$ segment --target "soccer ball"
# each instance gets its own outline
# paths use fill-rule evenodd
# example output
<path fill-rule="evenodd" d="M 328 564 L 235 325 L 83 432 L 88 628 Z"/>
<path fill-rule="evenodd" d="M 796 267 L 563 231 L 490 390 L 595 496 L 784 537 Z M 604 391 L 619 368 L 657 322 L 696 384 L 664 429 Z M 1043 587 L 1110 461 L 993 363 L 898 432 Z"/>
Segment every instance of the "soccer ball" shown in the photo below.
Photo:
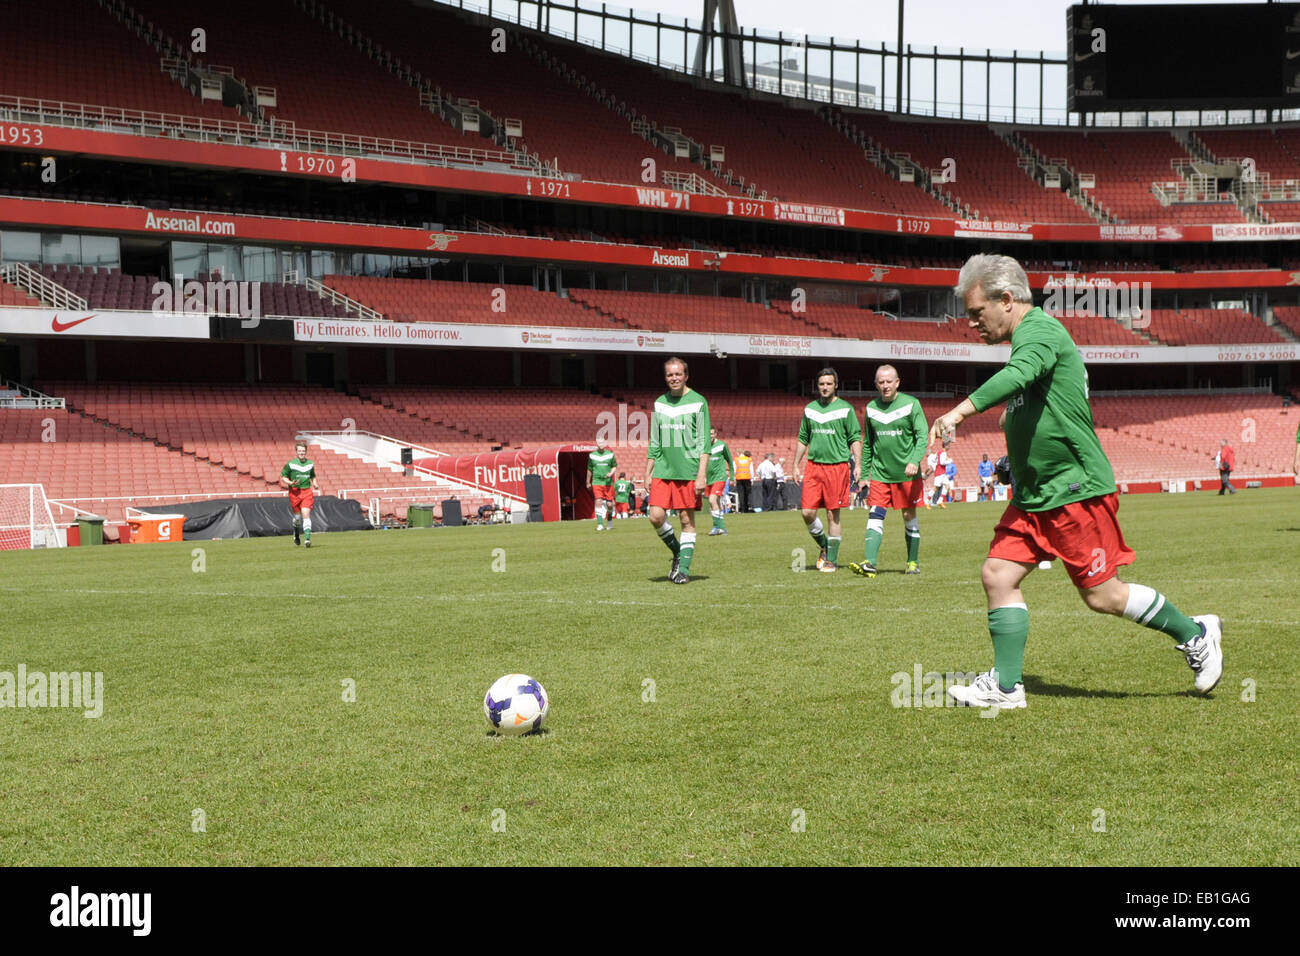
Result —
<path fill-rule="evenodd" d="M 486 719 L 494 731 L 507 736 L 517 736 L 537 730 L 541 725 L 549 710 L 549 697 L 539 682 L 524 674 L 508 674 L 497 680 L 489 689 L 485 697 L 483 706 Z"/>

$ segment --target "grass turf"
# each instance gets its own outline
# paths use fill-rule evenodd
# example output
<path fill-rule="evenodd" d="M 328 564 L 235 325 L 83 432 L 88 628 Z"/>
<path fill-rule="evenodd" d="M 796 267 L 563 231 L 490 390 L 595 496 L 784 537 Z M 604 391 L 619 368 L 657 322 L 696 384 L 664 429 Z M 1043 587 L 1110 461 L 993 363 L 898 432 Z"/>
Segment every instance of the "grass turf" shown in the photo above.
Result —
<path fill-rule="evenodd" d="M 922 515 L 921 576 L 905 578 L 902 520 L 889 515 L 878 578 L 791 572 L 795 548 L 817 556 L 796 512 L 730 517 L 728 537 L 701 537 L 689 586 L 667 584 L 669 554 L 642 519 L 596 535 L 589 523 L 316 535 L 310 552 L 284 538 L 0 554 L 0 671 L 102 671 L 105 709 L 97 720 L 71 709 L 0 709 L 0 859 L 12 864 L 755 864 L 1106 864 L 1296 865 L 1300 798 L 1296 570 L 1300 557 L 1300 489 L 1274 489 L 1221 498 L 1211 494 L 1125 497 L 1120 516 L 1139 562 L 1124 575 L 1163 591 L 1185 613 L 1217 612 L 1225 622 L 1226 676 L 1210 699 L 1191 695 L 1191 673 L 1166 636 L 1086 611 L 1059 565 L 1025 582 L 1032 622 L 1025 672 L 1030 708 L 986 719 L 968 708 L 894 706 L 905 674 L 984 671 L 992 662 L 978 571 L 1000 504 L 959 505 Z M 539 678 L 554 701 L 546 733 L 507 740 L 488 734 L 480 702 L 492 680 L 514 670 Z M 860 558 L 865 512 L 847 512 L 841 563 Z M 344 701 L 345 680 L 355 681 L 355 702 Z"/>

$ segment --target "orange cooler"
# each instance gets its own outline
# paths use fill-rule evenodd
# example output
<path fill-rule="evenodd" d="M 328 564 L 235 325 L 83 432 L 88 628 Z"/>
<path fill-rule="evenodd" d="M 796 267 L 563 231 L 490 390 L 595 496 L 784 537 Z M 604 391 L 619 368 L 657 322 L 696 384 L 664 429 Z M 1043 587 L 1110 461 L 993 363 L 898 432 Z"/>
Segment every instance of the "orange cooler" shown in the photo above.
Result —
<path fill-rule="evenodd" d="M 176 542 L 183 540 L 183 527 L 186 516 L 179 514 L 152 514 L 146 517 L 132 517 L 128 519 L 130 530 L 130 543 Z"/>

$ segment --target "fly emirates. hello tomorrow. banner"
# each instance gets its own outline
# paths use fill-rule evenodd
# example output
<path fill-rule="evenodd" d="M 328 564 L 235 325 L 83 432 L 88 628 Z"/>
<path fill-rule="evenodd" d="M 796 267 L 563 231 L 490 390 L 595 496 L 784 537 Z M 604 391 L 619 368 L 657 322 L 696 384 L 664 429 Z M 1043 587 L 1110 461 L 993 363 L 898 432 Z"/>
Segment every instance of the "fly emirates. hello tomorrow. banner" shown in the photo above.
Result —
<path fill-rule="evenodd" d="M 386 345 L 582 351 L 606 351 L 787 357 L 807 357 L 949 361 L 962 363 L 1003 364 L 1009 356 L 1009 347 L 951 342 L 864 340 L 774 335 L 709 334 L 610 329 L 585 329 L 495 325 L 348 321 L 332 319 L 294 319 L 294 339 L 300 342 Z M 1078 346 L 1084 361 L 1091 364 L 1143 364 L 1300 361 L 1300 343 L 1187 346 Z"/>

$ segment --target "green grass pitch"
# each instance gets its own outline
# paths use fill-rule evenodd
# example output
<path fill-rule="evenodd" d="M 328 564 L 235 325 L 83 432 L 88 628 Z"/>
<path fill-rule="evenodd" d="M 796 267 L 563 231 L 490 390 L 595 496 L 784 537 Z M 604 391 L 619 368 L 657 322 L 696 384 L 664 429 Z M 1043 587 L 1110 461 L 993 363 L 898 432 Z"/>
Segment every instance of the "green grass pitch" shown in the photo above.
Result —
<path fill-rule="evenodd" d="M 1026 581 L 1032 628 L 1025 666 L 1029 708 L 987 719 L 969 708 L 896 706 L 900 674 L 983 671 L 992 663 L 978 572 L 1001 504 L 958 505 L 921 515 L 923 575 L 904 577 L 902 519 L 889 515 L 878 579 L 791 571 L 797 547 L 817 556 L 796 512 L 730 518 L 728 537 L 701 537 L 689 586 L 667 584 L 669 555 L 642 518 L 597 535 L 591 523 L 316 535 L 310 552 L 284 538 L 0 554 L 0 671 L 102 671 L 103 715 L 91 720 L 75 709 L 0 709 L 0 859 L 11 865 L 164 864 L 832 864 L 1297 865 L 1300 794 L 1296 741 L 1300 738 L 1300 488 L 1218 497 L 1212 494 L 1125 497 L 1119 515 L 1139 561 L 1125 576 L 1161 590 L 1186 613 L 1218 612 L 1225 621 L 1226 675 L 1210 699 L 1191 695 L 1191 673 L 1166 636 L 1086 611 L 1059 565 Z M 480 706 L 489 683 L 512 670 L 536 676 L 553 696 L 547 732 L 513 740 L 489 735 Z M 842 562 L 860 558 L 865 512 L 847 512 Z"/>

